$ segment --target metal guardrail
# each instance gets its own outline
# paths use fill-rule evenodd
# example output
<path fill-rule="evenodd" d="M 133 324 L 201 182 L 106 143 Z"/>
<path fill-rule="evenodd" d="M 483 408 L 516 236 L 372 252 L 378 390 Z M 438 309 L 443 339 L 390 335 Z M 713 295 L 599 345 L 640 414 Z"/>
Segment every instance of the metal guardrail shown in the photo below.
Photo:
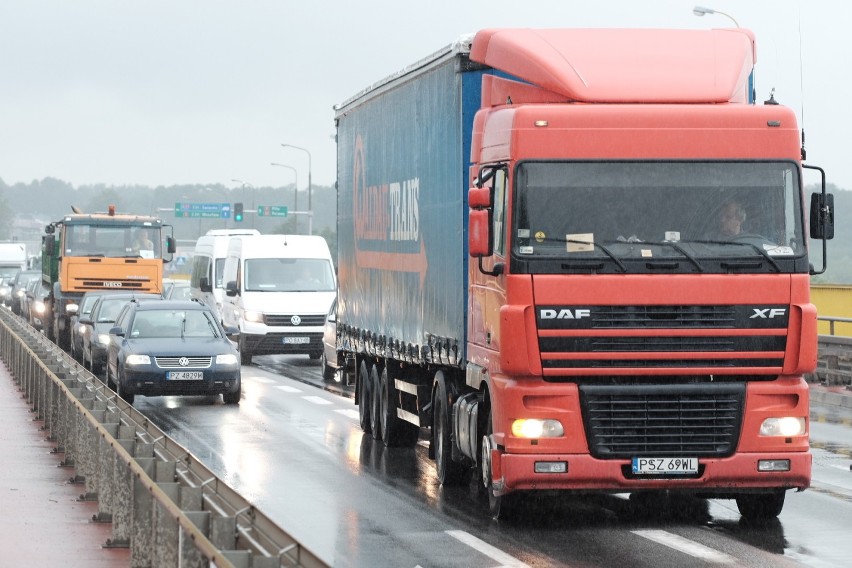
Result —
<path fill-rule="evenodd" d="M 829 335 L 834 336 L 835 334 L 835 323 L 852 323 L 852 318 L 837 317 L 825 316 L 818 316 L 817 319 L 819 321 L 824 321 L 829 322 Z"/>
<path fill-rule="evenodd" d="M 63 465 L 75 467 L 75 481 L 85 485 L 84 499 L 98 502 L 98 512 L 92 521 L 112 523 L 112 537 L 105 545 L 130 548 L 132 566 L 245 568 L 300 567 L 311 568 L 328 566 L 216 476 L 188 451 L 180 446 L 44 336 L 8 310 L 0 309 L 0 355 L 56 445 L 56 453 L 64 453 Z"/>

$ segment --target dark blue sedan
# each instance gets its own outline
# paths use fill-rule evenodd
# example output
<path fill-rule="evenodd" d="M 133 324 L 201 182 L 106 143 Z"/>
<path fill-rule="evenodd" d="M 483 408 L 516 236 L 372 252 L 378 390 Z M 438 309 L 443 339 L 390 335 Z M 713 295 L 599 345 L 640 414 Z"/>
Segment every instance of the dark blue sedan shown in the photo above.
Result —
<path fill-rule="evenodd" d="M 241 396 L 241 371 L 239 353 L 211 309 L 201 302 L 163 300 L 155 302 L 129 302 L 119 315 L 110 331 L 106 370 L 106 381 L 123 399 L 132 404 L 136 394 L 147 396 L 180 395 L 222 395 L 225 404 L 238 404 Z"/>

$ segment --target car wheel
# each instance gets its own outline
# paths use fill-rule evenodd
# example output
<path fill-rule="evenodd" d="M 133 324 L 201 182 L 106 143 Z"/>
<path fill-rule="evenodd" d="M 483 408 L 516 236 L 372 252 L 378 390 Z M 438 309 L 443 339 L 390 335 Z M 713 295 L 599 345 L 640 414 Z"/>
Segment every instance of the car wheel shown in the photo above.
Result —
<path fill-rule="evenodd" d="M 117 388 L 117 392 L 119 396 L 129 404 L 132 405 L 135 399 L 135 395 L 131 393 L 127 392 L 127 387 L 119 374 L 116 378 Z"/>
<path fill-rule="evenodd" d="M 357 379 L 358 395 L 359 421 L 361 429 L 365 433 L 371 433 L 370 406 L 371 395 L 370 388 L 369 372 L 366 360 L 363 360 L 360 365 Z"/>
<path fill-rule="evenodd" d="M 324 352 L 321 356 L 321 360 L 322 374 L 324 380 L 329 381 L 334 379 L 336 373 L 336 369 L 330 366 Z"/>
<path fill-rule="evenodd" d="M 241 381 L 237 380 L 237 389 L 233 392 L 229 392 L 223 393 L 223 402 L 228 405 L 233 405 L 239 403 L 241 398 Z"/>

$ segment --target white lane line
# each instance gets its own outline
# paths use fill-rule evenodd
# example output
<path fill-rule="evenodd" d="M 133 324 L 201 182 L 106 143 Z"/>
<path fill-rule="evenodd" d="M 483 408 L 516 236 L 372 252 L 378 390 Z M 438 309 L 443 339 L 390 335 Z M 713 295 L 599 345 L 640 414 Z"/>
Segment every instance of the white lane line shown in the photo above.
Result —
<path fill-rule="evenodd" d="M 333 404 L 332 402 L 320 397 L 316 396 L 304 396 L 303 399 L 314 404 L 321 405 L 329 405 Z"/>
<path fill-rule="evenodd" d="M 355 420 L 360 420 L 360 416 L 358 410 L 348 409 L 337 409 L 334 411 Z"/>
<path fill-rule="evenodd" d="M 277 388 L 285 392 L 292 393 L 299 393 L 303 392 L 302 390 L 291 386 L 285 385 L 280 385 L 275 388 Z"/>
<path fill-rule="evenodd" d="M 677 535 L 661 530 L 638 530 L 630 532 L 637 535 L 679 551 L 689 555 L 709 562 L 725 564 L 734 564 L 736 561 L 733 557 Z"/>
<path fill-rule="evenodd" d="M 470 534 L 464 531 L 454 530 L 444 531 L 456 539 L 481 553 L 500 563 L 501 567 L 522 568 L 530 568 L 526 564 Z"/>
<path fill-rule="evenodd" d="M 276 382 L 275 380 L 267 377 L 257 376 L 253 376 L 249 377 L 243 377 L 246 379 L 255 382 L 265 384 L 272 384 Z"/>

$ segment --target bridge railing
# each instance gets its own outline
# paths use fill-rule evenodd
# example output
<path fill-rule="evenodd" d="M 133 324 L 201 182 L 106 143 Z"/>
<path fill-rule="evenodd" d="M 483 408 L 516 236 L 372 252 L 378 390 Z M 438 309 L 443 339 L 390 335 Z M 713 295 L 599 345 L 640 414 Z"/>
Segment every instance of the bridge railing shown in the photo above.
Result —
<path fill-rule="evenodd" d="M 818 316 L 818 321 L 829 322 L 829 335 L 818 335 L 818 359 L 816 372 L 808 379 L 828 386 L 852 386 L 852 336 L 836 335 L 837 328 L 835 324 L 852 324 L 852 318 L 825 316 Z"/>
<path fill-rule="evenodd" d="M 193 456 L 46 338 L 8 310 L 0 309 L 0 355 L 57 448 L 56 452 L 65 456 L 61 465 L 75 468 L 73 481 L 86 488 L 81 498 L 98 502 L 98 513 L 92 521 L 112 523 L 112 537 L 104 546 L 130 548 L 132 566 L 265 568 L 299 566 L 309 568 L 328 566 L 214 474 Z"/>

